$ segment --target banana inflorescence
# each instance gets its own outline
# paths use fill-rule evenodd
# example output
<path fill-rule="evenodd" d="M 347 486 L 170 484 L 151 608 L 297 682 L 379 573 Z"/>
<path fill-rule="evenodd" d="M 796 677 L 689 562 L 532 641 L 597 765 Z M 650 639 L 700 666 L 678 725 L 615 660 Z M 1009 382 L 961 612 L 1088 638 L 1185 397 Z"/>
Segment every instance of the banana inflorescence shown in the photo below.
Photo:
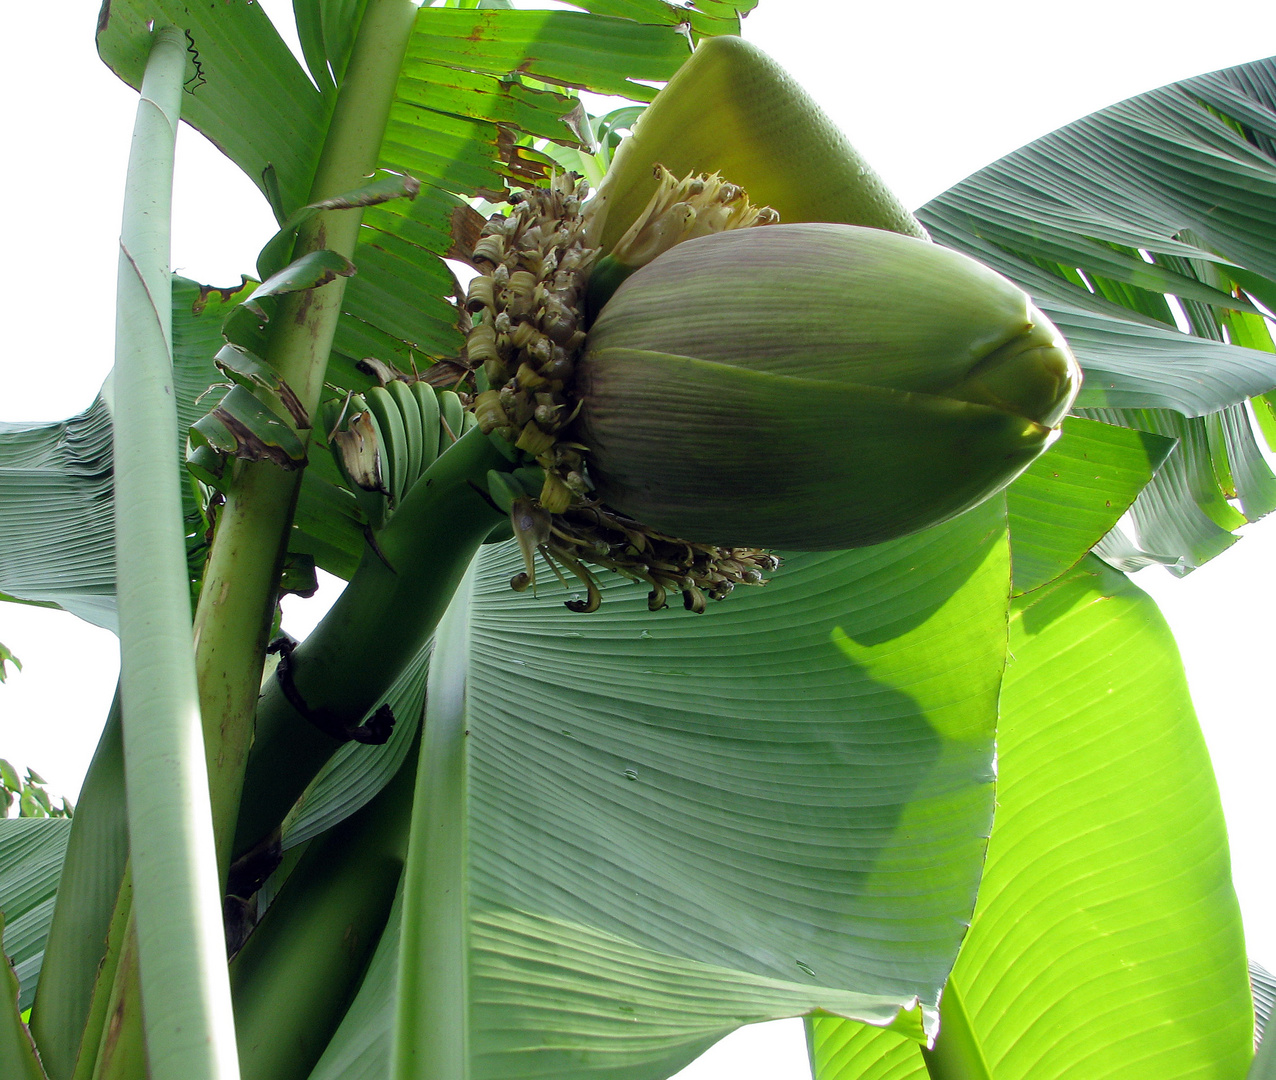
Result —
<path fill-rule="evenodd" d="M 373 530 L 380 528 L 441 450 L 468 423 L 500 441 L 511 467 L 487 473 L 487 496 L 509 519 L 526 567 L 510 583 L 516 590 L 534 586 L 538 554 L 566 587 L 564 569 L 585 586 L 586 596 L 567 606 L 592 612 L 602 599 L 590 564 L 648 584 L 652 611 L 674 590 L 694 612 L 741 584 L 761 584 L 779 560 L 755 545 L 836 548 L 883 541 L 943 520 L 998 491 L 1052 439 L 1076 392 L 1080 374 L 1063 341 L 1018 288 L 977 264 L 932 246 L 920 225 L 788 75 L 757 49 L 735 38 L 706 39 L 650 106 L 616 154 L 596 194 L 571 172 L 510 197 L 510 211 L 490 217 L 471 255 L 476 269 L 463 304 L 471 320 L 464 355 L 451 365 L 475 387 L 464 399 L 391 371 L 367 392 L 330 405 L 331 447 Z M 830 401 L 855 421 L 838 432 L 832 457 L 819 451 Z"/>
<path fill-rule="evenodd" d="M 571 174 L 555 177 L 548 189 L 531 190 L 519 196 L 509 216 L 493 216 L 475 250 L 475 261 L 491 269 L 470 282 L 466 307 L 477 320 L 467 339 L 468 363 L 481 370 L 490 388 L 479 393 L 473 406 L 481 429 L 509 440 L 533 467 L 489 476 L 489 493 L 497 505 L 510 513 L 513 532 L 524 554 L 525 570 L 511 582 L 517 590 L 535 585 L 535 557 L 538 552 L 561 580 L 564 567 L 585 587 L 586 599 L 568 602 L 572 610 L 591 611 L 599 605 L 601 592 L 586 562 L 648 584 L 651 610 L 663 608 L 669 592 L 680 592 L 687 610 L 703 611 L 708 598 L 722 599 L 738 584 L 763 584 L 763 573 L 778 565 L 773 556 L 747 548 L 689 544 L 603 506 L 591 493 L 584 447 L 569 433 L 579 408 L 575 398 L 576 366 L 586 342 L 586 294 L 601 250 L 592 245 L 586 185 Z M 775 215 L 750 206 L 744 192 L 715 177 L 666 177 L 631 234 L 631 249 L 642 248 L 643 263 L 677 241 L 711 231 L 769 223 Z M 644 224 L 661 239 L 644 241 Z M 637 268 L 629 265 L 616 282 Z"/>
<path fill-rule="evenodd" d="M 762 584 L 779 561 L 759 548 L 692 543 L 603 504 L 589 475 L 589 448 L 578 440 L 577 369 L 590 323 L 625 279 L 675 245 L 694 238 L 777 223 L 781 215 L 771 206 L 752 204 L 742 184 L 759 186 L 766 200 L 800 215 L 809 212 L 921 236 L 925 230 L 877 179 L 810 99 L 764 53 L 734 38 L 702 41 L 692 58 L 646 111 L 592 200 L 574 175 L 555 177 L 549 188 L 516 194 L 510 214 L 491 217 L 473 253 L 481 272 L 469 285 L 465 306 L 475 320 L 467 339 L 467 362 L 489 385 L 474 400 L 480 428 L 513 442 L 531 468 L 488 476 L 492 501 L 508 512 L 526 569 L 511 582 L 516 589 L 534 585 L 537 552 L 561 578 L 560 565 L 585 585 L 587 598 L 568 605 L 588 612 L 599 603 L 599 590 L 586 562 L 649 584 L 649 607 L 662 608 L 670 591 L 682 593 L 685 608 L 702 612 L 707 598 L 722 599 L 738 584 Z M 781 161 L 769 147 L 778 140 L 785 147 Z"/>

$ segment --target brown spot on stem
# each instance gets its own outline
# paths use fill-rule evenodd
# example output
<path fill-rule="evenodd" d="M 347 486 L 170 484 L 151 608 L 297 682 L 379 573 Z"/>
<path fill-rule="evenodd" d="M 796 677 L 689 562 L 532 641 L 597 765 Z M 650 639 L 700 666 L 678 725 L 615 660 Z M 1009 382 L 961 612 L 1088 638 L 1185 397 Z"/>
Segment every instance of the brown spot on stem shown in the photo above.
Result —
<path fill-rule="evenodd" d="M 212 415 L 228 429 L 236 439 L 236 450 L 232 453 L 234 457 L 252 461 L 268 460 L 288 471 L 296 470 L 307 464 L 305 459 L 294 459 L 282 447 L 269 445 L 259 438 L 229 411 L 219 407 L 212 411 Z"/>
<path fill-rule="evenodd" d="M 314 303 L 314 292 L 313 288 L 302 292 L 298 301 L 297 308 L 294 318 L 295 325 L 304 326 L 308 321 L 309 308 Z"/>

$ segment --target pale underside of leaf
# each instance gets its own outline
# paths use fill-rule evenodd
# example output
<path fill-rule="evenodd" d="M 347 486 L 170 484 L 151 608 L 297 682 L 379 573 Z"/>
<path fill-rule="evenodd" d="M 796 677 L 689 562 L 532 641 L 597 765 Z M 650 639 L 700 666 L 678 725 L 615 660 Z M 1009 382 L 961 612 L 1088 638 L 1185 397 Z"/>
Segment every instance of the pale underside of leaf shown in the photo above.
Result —
<path fill-rule="evenodd" d="M 1269 211 L 1276 194 L 1276 61 L 1269 59 L 1186 80 L 1111 106 L 1045 136 L 969 177 L 918 212 L 936 239 L 979 258 L 1025 287 L 1066 334 L 1087 374 L 1079 405 L 1084 409 L 1171 410 L 1189 418 L 1220 414 L 1212 431 L 1201 430 L 1189 461 L 1182 445 L 1134 508 L 1139 534 L 1133 543 L 1115 537 L 1101 549 L 1126 567 L 1167 561 L 1183 574 L 1230 545 L 1235 525 L 1270 512 L 1272 476 L 1249 429 L 1244 400 L 1270 391 L 1276 380 L 1270 336 L 1249 298 L 1270 306 L 1276 296 L 1276 220 Z M 1250 489 L 1243 516 L 1222 520 L 1217 506 L 1230 497 L 1229 462 L 1243 462 L 1236 482 Z M 1110 412 L 1107 421 L 1139 426 L 1134 419 Z"/>
<path fill-rule="evenodd" d="M 34 996 L 63 859 L 72 821 L 64 819 L 18 818 L 0 820 L 0 910 L 4 916 L 3 951 L 12 961 L 21 985 L 18 1007 L 21 1011 L 29 1008 Z"/>

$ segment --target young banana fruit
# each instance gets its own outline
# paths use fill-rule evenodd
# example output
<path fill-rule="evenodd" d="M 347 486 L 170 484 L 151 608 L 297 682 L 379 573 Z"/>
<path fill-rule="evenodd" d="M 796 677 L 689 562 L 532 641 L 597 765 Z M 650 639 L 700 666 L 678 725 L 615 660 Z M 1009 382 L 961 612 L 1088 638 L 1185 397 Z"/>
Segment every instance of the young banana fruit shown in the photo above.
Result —
<path fill-rule="evenodd" d="M 381 529 L 412 488 L 442 454 L 476 422 L 472 413 L 467 413 L 459 396 L 451 390 L 437 391 L 426 382 L 391 378 L 383 385 L 373 385 L 363 394 L 350 394 L 344 402 L 332 401 L 325 406 L 330 448 L 340 471 L 373 531 Z"/>

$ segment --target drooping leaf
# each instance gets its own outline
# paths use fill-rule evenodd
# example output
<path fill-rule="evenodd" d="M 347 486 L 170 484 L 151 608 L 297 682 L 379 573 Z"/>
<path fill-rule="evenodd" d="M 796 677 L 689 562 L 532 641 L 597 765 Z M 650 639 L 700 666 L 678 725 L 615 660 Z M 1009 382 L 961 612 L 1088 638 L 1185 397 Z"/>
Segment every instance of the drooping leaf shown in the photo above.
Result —
<path fill-rule="evenodd" d="M 0 423 L 0 591 L 18 600 L 56 605 L 102 627 L 115 628 L 111 429 L 108 409 L 100 398 L 84 414 L 58 424 Z"/>
<path fill-rule="evenodd" d="M 954 972 L 993 1075 L 1002 1080 L 1075 1077 L 1162 1080 L 1196 1076 L 1241 1077 L 1252 1053 L 1250 994 L 1239 911 L 1230 880 L 1224 824 L 1216 786 L 1171 635 L 1149 597 L 1096 559 L 1087 560 L 1059 582 L 1016 600 L 998 740 L 998 807 L 975 918 Z M 817 1080 L 923 1078 L 926 1074 L 918 1053 L 894 1036 L 828 1018 L 812 1022 Z"/>
<path fill-rule="evenodd" d="M 1269 1023 L 1273 1000 L 1276 996 L 1276 979 L 1260 965 L 1250 961 L 1250 978 L 1254 996 L 1255 1014 L 1255 1033 L 1256 1053 L 1245 1080 L 1271 1080 L 1276 1074 L 1276 1040 L 1268 1041 L 1265 1030 Z"/>
<path fill-rule="evenodd" d="M 259 4 L 237 1 L 227 4 L 192 3 L 187 0 L 111 0 L 102 6 L 96 43 L 103 61 L 132 87 L 139 87 L 152 36 L 151 25 L 175 25 L 187 31 L 190 56 L 183 117 L 229 156 L 269 198 L 272 190 L 279 196 L 271 201 L 279 221 L 307 201 L 330 107 L 305 74 Z"/>
<path fill-rule="evenodd" d="M 1109 423 L 1123 423 L 1177 439 L 1177 443 L 1153 479 L 1132 506 L 1131 515 L 1138 528 L 1139 541 L 1154 553 L 1175 556 L 1169 570 L 1180 576 L 1230 547 L 1237 539 L 1231 530 L 1246 522 L 1243 514 L 1227 501 L 1216 470 L 1219 462 L 1226 462 L 1225 452 L 1212 459 L 1213 444 L 1206 418 L 1189 418 L 1167 410 L 1090 410 L 1089 415 Z M 1135 565 L 1146 565 L 1145 561 L 1136 558 Z"/>
<path fill-rule="evenodd" d="M 1180 448 L 1133 509 L 1139 532 L 1123 557 L 1118 539 L 1102 548 L 1127 566 L 1167 559 L 1185 573 L 1225 548 L 1237 523 L 1261 517 L 1275 506 L 1272 476 L 1250 431 L 1244 401 L 1276 387 L 1276 366 L 1269 335 L 1251 300 L 1276 303 L 1276 223 L 1267 210 L 1276 191 L 1276 58 L 1185 80 L 1113 105 L 1045 136 L 964 180 L 918 212 L 936 239 L 977 257 L 1023 285 L 1066 335 L 1087 373 L 1079 407 L 1105 410 L 1108 423 L 1128 423 L 1127 410 L 1171 410 L 1189 419 L 1218 413 L 1211 429 Z M 1252 493 L 1241 517 L 1221 521 L 1217 506 L 1230 495 L 1229 464 L 1240 464 L 1238 481 Z M 1218 479 L 1195 482 L 1212 470 Z"/>
<path fill-rule="evenodd" d="M 1262 1040 L 1276 1002 L 1276 978 L 1260 964 L 1251 960 L 1249 964 L 1250 980 L 1254 1000 L 1255 1018 L 1255 1038 L 1257 1042 Z"/>
<path fill-rule="evenodd" d="M 1145 323 L 1108 312 L 1090 311 L 1056 302 L 1049 312 L 1085 365 L 1086 379 L 1078 399 L 1078 408 L 1166 408 L 1190 417 L 1202 416 L 1242 403 L 1246 398 L 1268 391 L 1276 379 L 1276 364 L 1270 356 L 1207 338 L 1189 336 L 1171 328 Z"/>
<path fill-rule="evenodd" d="M 242 301 L 242 306 L 255 315 L 263 322 L 268 320 L 268 314 L 259 302 L 264 298 L 321 287 L 339 277 L 351 277 L 356 272 L 353 264 L 337 252 L 326 250 L 319 250 L 310 252 L 282 268 L 257 287 L 249 297 Z"/>

